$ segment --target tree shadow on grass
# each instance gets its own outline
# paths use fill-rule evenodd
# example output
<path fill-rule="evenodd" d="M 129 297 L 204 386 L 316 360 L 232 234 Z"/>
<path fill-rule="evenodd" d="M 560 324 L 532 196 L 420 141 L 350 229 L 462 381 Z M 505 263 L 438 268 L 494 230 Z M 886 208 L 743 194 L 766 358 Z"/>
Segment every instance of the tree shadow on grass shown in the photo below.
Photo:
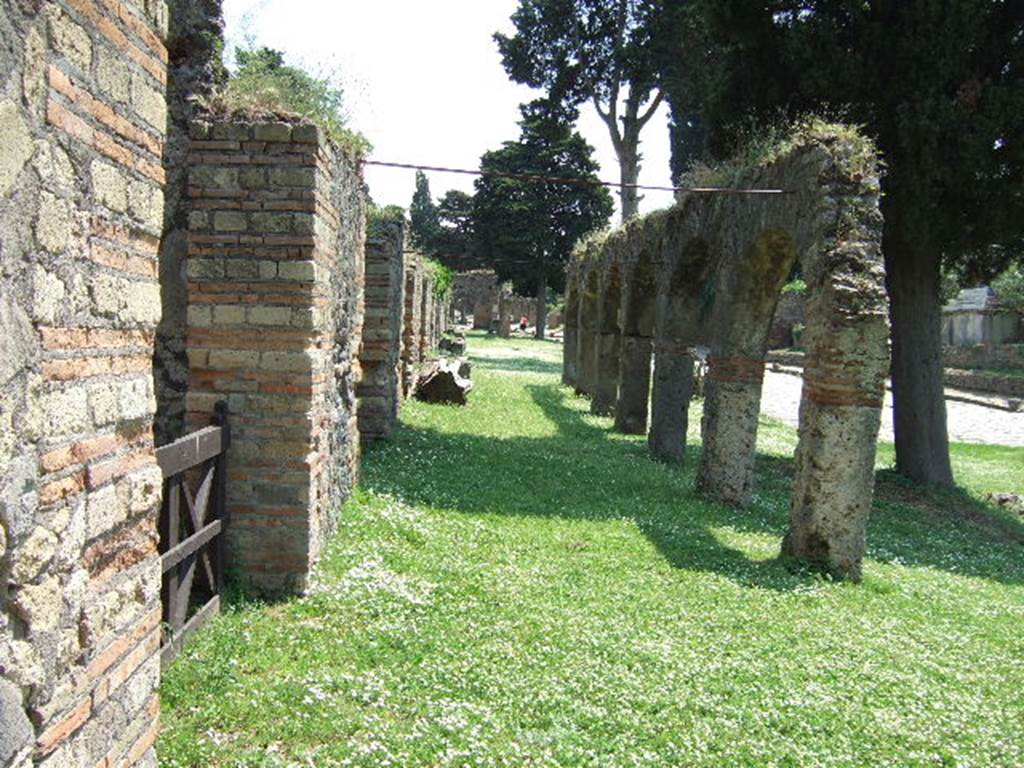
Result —
<path fill-rule="evenodd" d="M 815 575 L 790 569 L 778 556 L 758 560 L 722 541 L 732 535 L 754 534 L 779 540 L 787 527 L 793 460 L 758 454 L 756 465 L 756 492 L 750 508 L 739 510 L 702 498 L 693 489 L 700 446 L 688 446 L 682 466 L 667 466 L 649 460 L 644 439 L 622 437 L 569 405 L 572 393 L 557 384 L 526 386 L 529 395 L 558 431 L 553 436 L 506 438 L 401 426 L 390 443 L 376 449 L 417 456 L 415 462 L 368 461 L 362 485 L 369 490 L 393 494 L 410 502 L 455 509 L 466 514 L 490 514 L 594 520 L 632 520 L 674 568 L 714 572 L 744 586 L 787 592 L 816 579 Z M 1010 565 L 1020 554 L 1020 541 L 963 517 L 940 522 L 913 492 L 904 503 L 894 504 L 885 497 L 888 480 L 883 477 L 868 532 L 869 557 L 877 561 L 930 567 L 1011 584 L 1024 583 L 1024 569 Z M 987 516 L 983 505 L 961 494 L 977 519 Z"/>

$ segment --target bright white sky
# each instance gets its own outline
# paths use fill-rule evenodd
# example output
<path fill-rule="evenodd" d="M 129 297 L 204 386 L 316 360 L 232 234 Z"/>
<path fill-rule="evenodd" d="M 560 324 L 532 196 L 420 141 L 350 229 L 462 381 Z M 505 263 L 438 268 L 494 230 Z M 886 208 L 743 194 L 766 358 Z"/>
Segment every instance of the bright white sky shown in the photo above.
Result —
<path fill-rule="evenodd" d="M 491 34 L 497 31 L 512 32 L 510 19 L 518 0 L 227 0 L 223 3 L 229 51 L 247 39 L 283 51 L 288 63 L 300 64 L 317 73 L 338 72 L 344 85 L 351 126 L 365 134 L 373 145 L 372 159 L 427 165 L 476 169 L 482 154 L 518 137 L 518 105 L 540 94 L 508 80 Z M 670 185 L 667 110 L 663 107 L 643 133 L 641 184 Z M 367 167 L 365 176 L 376 203 L 409 206 L 414 188 L 414 171 Z M 618 168 L 606 128 L 590 106 L 581 115 L 579 130 L 596 149 L 603 180 L 618 181 Z M 472 192 L 473 176 L 429 173 L 431 191 L 436 199 L 451 188 Z M 640 210 L 650 210 L 672 204 L 672 193 L 646 191 Z"/>

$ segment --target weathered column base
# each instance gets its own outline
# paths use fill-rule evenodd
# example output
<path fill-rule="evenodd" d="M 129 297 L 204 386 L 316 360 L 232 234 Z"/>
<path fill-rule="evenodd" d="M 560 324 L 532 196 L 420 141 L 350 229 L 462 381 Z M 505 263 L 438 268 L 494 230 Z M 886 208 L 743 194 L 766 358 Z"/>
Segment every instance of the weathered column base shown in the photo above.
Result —
<path fill-rule="evenodd" d="M 591 413 L 595 415 L 608 416 L 614 413 L 618 395 L 618 385 L 620 361 L 620 337 L 618 333 L 602 333 L 596 336 L 596 377 L 591 404 Z"/>
<path fill-rule="evenodd" d="M 801 422 L 796 459 L 789 528 L 782 545 L 783 555 L 793 557 L 838 577 L 857 581 L 861 580 L 861 564 L 865 549 L 865 531 L 870 512 L 874 488 L 875 447 L 880 419 L 880 407 L 821 405 L 805 397 L 801 405 Z"/>
<path fill-rule="evenodd" d="M 736 506 L 746 506 L 749 502 L 753 486 L 755 449 L 763 374 L 763 360 L 735 357 L 710 360 L 706 383 L 702 431 L 703 445 L 697 483 L 698 490 L 709 498 Z"/>
<path fill-rule="evenodd" d="M 655 354 L 654 379 L 652 394 L 651 428 L 648 439 L 649 452 L 654 459 L 671 463 L 680 463 L 684 457 L 688 420 L 688 410 L 693 391 L 694 355 L 689 351 L 658 350 Z"/>
<path fill-rule="evenodd" d="M 622 341 L 617 405 L 615 409 L 615 430 L 624 434 L 641 435 L 646 433 L 649 405 L 651 378 L 652 341 L 649 337 L 631 336 L 623 336 Z"/>

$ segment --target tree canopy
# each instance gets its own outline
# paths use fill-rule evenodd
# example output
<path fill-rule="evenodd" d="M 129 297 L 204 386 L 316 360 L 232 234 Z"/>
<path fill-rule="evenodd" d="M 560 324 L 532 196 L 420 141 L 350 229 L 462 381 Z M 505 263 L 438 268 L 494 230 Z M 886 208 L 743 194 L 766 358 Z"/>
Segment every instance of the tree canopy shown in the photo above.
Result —
<path fill-rule="evenodd" d="M 698 71 L 674 71 L 667 87 L 677 123 L 688 113 L 699 114 L 709 153 L 724 157 L 742 143 L 751 125 L 791 118 L 808 111 L 829 112 L 863 126 L 877 142 L 888 170 L 883 180 L 884 246 L 893 330 L 893 374 L 897 469 L 921 481 L 951 483 L 942 388 L 940 270 L 943 259 L 979 276 L 998 272 L 1024 244 L 1024 120 L 1024 6 L 996 0 L 926 0 L 912 3 L 895 0 L 770 0 L 758 4 L 737 0 L 692 0 L 673 4 L 677 13 L 666 19 L 676 36 L 677 61 L 700 59 Z M 678 159 L 693 152 L 694 135 L 677 130 L 674 149 Z"/>
<path fill-rule="evenodd" d="M 657 109 L 663 98 L 659 87 L 655 38 L 663 3 L 658 0 L 522 0 L 512 19 L 517 33 L 513 36 L 495 34 L 505 68 L 512 80 L 545 90 L 550 102 L 574 109 L 586 101 L 592 102 L 607 128 L 620 165 L 620 197 L 624 219 L 636 214 L 639 198 L 636 189 L 641 157 L 639 151 L 640 133 Z"/>
<path fill-rule="evenodd" d="M 596 184 L 569 184 L 554 181 L 528 180 L 501 175 L 484 175 L 476 181 L 476 193 L 473 200 L 473 224 L 478 255 L 497 270 L 500 279 L 513 281 L 518 291 L 538 296 L 538 335 L 543 336 L 544 299 L 548 286 L 560 291 L 564 286 L 564 265 L 577 241 L 586 234 L 606 226 L 613 209 L 611 197 L 606 189 Z M 597 181 L 593 149 L 571 126 L 576 114 L 546 101 L 538 101 L 522 107 L 520 140 L 505 142 L 502 148 L 485 153 L 481 160 L 481 170 L 495 174 L 523 174 L 557 178 L 569 177 Z"/>

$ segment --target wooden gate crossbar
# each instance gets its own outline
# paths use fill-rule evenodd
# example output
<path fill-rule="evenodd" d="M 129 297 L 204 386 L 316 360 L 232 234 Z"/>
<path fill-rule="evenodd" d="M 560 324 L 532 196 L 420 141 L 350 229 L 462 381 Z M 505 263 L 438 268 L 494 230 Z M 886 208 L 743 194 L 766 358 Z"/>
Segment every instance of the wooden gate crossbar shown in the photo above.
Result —
<path fill-rule="evenodd" d="M 227 403 L 218 402 L 210 425 L 156 450 L 156 458 L 164 476 L 164 497 L 160 521 L 160 547 L 163 578 L 162 583 L 163 622 L 166 629 L 161 656 L 162 665 L 167 665 L 177 656 L 189 636 L 203 626 L 219 612 L 224 580 L 224 532 L 226 525 L 226 453 L 230 443 L 230 428 L 227 416 Z M 197 565 L 210 596 L 189 618 L 188 614 Z M 199 474 L 194 493 L 190 490 L 188 480 Z"/>

